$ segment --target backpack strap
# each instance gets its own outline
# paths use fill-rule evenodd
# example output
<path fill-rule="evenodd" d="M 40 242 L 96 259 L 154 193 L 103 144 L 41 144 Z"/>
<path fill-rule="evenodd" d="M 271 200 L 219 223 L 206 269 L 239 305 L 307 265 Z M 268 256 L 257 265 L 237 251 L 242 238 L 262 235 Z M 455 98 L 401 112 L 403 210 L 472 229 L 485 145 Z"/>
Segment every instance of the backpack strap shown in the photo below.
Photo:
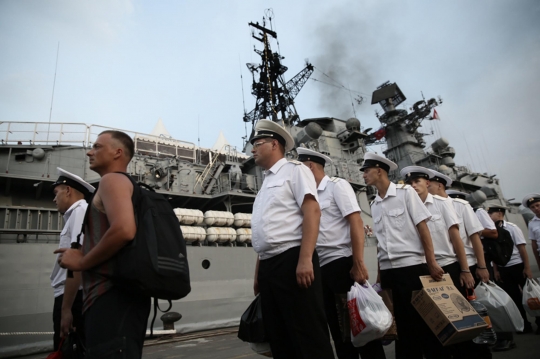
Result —
<path fill-rule="evenodd" d="M 153 338 L 154 337 L 153 332 L 153 328 L 155 320 L 157 316 L 157 310 L 158 310 L 163 313 L 169 312 L 171 310 L 172 306 L 172 301 L 170 300 L 168 300 L 169 306 L 166 310 L 163 310 L 159 307 L 158 298 L 154 297 L 153 299 L 154 303 L 153 308 L 154 306 L 154 313 L 152 321 L 151 320 L 150 334 L 149 338 Z"/>

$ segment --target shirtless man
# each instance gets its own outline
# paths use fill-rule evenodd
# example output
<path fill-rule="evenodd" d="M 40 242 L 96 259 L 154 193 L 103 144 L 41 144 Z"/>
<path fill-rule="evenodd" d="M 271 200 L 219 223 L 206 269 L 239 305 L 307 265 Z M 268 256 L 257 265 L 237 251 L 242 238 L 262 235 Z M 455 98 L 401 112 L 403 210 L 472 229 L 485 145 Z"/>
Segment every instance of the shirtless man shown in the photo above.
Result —
<path fill-rule="evenodd" d="M 85 315 L 87 359 L 100 358 L 115 353 L 130 358 L 141 358 L 144 338 L 150 307 L 150 298 L 131 293 L 113 284 L 110 278 L 115 266 L 114 255 L 134 238 L 136 231 L 134 211 L 132 203 L 133 185 L 125 175 L 115 172 L 127 172 L 127 167 L 134 153 L 133 140 L 125 133 L 118 131 L 104 131 L 98 137 L 88 153 L 90 168 L 102 177 L 97 191 L 91 203 L 91 208 L 85 224 L 85 240 L 81 250 L 71 249 L 59 249 L 59 263 L 62 267 L 82 272 L 84 297 L 83 311 Z"/>

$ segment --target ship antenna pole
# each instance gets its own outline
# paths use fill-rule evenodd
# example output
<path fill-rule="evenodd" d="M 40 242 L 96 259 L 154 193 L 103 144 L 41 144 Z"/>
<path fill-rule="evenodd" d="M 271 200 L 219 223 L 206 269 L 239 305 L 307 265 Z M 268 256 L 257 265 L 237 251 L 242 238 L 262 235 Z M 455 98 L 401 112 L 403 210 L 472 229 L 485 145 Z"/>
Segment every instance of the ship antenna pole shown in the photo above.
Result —
<path fill-rule="evenodd" d="M 47 144 L 48 146 L 49 137 L 50 125 L 52 116 L 52 112 L 54 95 L 55 85 L 57 70 L 58 59 L 59 53 L 59 43 L 58 41 L 57 52 L 55 68 L 55 72 L 54 76 L 52 93 L 50 111 L 49 122 L 47 134 Z"/>
<path fill-rule="evenodd" d="M 348 90 L 351 102 L 351 105 L 353 110 L 353 114 L 356 119 L 357 117 L 355 109 L 353 100 L 350 87 L 350 86 L 349 82 L 348 85 L 346 86 L 348 86 L 347 90 Z"/>

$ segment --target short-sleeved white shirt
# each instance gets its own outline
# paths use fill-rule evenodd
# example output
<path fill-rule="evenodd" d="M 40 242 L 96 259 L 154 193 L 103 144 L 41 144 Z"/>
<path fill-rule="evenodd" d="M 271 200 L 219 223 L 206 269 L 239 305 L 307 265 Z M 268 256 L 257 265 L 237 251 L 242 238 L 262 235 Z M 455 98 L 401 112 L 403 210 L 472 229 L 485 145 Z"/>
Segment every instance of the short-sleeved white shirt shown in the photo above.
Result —
<path fill-rule="evenodd" d="M 473 247 L 470 238 L 474 233 L 479 233 L 484 230 L 484 226 L 480 222 L 469 203 L 465 200 L 457 198 L 453 198 L 453 204 L 458 218 L 460 235 L 463 242 L 468 264 L 470 266 L 476 265 L 477 261 Z"/>
<path fill-rule="evenodd" d="M 70 248 L 72 243 L 77 241 L 77 237 L 81 232 L 83 222 L 88 203 L 83 199 L 76 202 L 63 214 L 64 222 L 64 227 L 60 234 L 59 248 Z M 67 274 L 67 270 L 60 267 L 57 261 L 59 254 L 58 254 L 50 277 L 52 286 L 54 290 L 54 298 L 64 294 L 65 283 Z M 81 239 L 80 244 L 82 244 L 84 239 L 84 235 L 81 235 Z M 81 287 L 78 289 L 82 289 L 82 285 Z"/>
<path fill-rule="evenodd" d="M 261 188 L 257 195 L 253 206 L 252 221 L 252 243 L 254 250 L 258 253 L 261 260 L 268 259 L 285 251 L 301 244 L 303 216 L 301 209 L 305 195 L 310 194 L 318 201 L 316 182 L 311 170 L 300 162 L 294 161 L 288 162 L 284 157 L 274 164 L 269 170 L 265 171 L 265 177 Z"/>
<path fill-rule="evenodd" d="M 508 263 L 503 267 L 507 267 L 522 263 L 522 259 L 517 246 L 519 245 L 526 244 L 526 242 L 522 232 L 518 226 L 511 222 L 503 221 L 503 227 L 510 233 L 512 238 L 514 242 L 514 246 L 512 254 L 510 259 Z"/>
<path fill-rule="evenodd" d="M 374 229 L 378 242 L 378 257 L 381 270 L 411 266 L 425 263 L 425 254 L 416 225 L 421 222 L 427 220 L 432 216 L 424 205 L 415 191 L 410 185 L 397 185 L 391 182 L 384 198 L 377 195 L 371 206 L 372 215 L 374 223 Z"/>
<path fill-rule="evenodd" d="M 427 223 L 429 228 L 433 243 L 436 261 L 442 267 L 449 265 L 456 262 L 457 258 L 455 250 L 449 236 L 449 229 L 455 225 L 459 225 L 459 223 L 451 198 L 446 198 L 436 195 L 435 196 L 428 194 L 424 203 L 424 204 L 431 214 L 431 218 Z"/>
<path fill-rule="evenodd" d="M 349 222 L 345 217 L 353 213 L 361 211 L 357 201 L 354 191 L 348 182 L 339 178 L 330 178 L 326 175 L 321 181 L 318 187 L 318 193 L 321 212 L 320 228 L 317 243 L 317 250 L 321 267 L 336 259 L 343 257 L 348 257 L 352 255 L 352 247 L 350 233 L 350 226 Z"/>
<path fill-rule="evenodd" d="M 482 208 L 478 208 L 475 212 L 476 215 L 478 219 L 482 225 L 484 229 L 487 229 L 492 230 L 496 229 L 495 225 L 493 221 L 487 212 Z"/>
<path fill-rule="evenodd" d="M 536 215 L 530 222 L 529 220 L 528 227 L 529 238 L 530 240 L 534 240 L 537 242 L 538 246 L 538 251 L 540 254 L 540 219 Z"/>

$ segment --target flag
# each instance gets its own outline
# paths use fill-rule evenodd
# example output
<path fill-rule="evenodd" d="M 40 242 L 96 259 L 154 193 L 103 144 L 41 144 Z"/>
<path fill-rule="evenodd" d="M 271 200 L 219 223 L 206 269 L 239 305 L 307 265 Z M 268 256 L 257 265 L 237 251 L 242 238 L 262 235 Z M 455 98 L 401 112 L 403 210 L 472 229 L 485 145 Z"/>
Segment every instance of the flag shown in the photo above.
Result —
<path fill-rule="evenodd" d="M 385 128 L 383 127 L 380 128 L 380 129 L 373 133 L 375 139 L 378 140 L 382 139 L 386 134 Z"/>
<path fill-rule="evenodd" d="M 432 119 L 436 120 L 440 120 L 440 118 L 436 110 L 435 108 L 433 114 Z"/>

